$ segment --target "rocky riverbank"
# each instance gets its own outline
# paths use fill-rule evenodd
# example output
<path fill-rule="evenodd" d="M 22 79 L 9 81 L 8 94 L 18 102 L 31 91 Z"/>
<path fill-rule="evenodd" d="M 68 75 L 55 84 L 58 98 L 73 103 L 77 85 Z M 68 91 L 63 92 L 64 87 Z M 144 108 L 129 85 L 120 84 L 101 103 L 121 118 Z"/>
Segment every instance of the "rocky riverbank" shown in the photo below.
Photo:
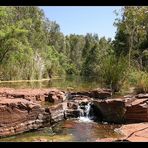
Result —
<path fill-rule="evenodd" d="M 100 116 L 102 116 L 102 120 L 104 121 L 116 123 L 131 123 L 144 122 L 148 122 L 148 98 L 137 98 L 137 96 L 133 96 L 131 97 L 125 97 L 121 99 L 121 98 L 112 99 L 102 100 L 94 100 L 93 102 L 95 106 L 100 113 Z"/>
<path fill-rule="evenodd" d="M 138 123 L 123 125 L 118 129 L 115 130 L 123 135 L 123 137 L 121 138 L 107 138 L 99 139 L 99 138 L 95 141 L 98 142 L 148 142 L 148 123 L 146 122 L 142 123 Z"/>
<path fill-rule="evenodd" d="M 105 121 L 109 123 L 116 123 L 121 124 L 121 128 L 116 130 L 124 135 L 124 138 L 120 139 L 111 139 L 113 138 L 105 139 L 99 139 L 96 141 L 114 141 L 118 140 L 135 141 L 148 141 L 147 127 L 148 125 L 148 94 L 141 94 L 130 96 L 125 96 L 121 98 L 112 98 L 111 91 L 108 89 L 99 89 L 92 90 L 85 92 L 67 92 L 59 90 L 54 88 L 50 89 L 20 89 L 4 88 L 0 88 L 0 137 L 2 137 L 14 135 L 28 131 L 31 131 L 42 127 L 49 126 L 61 120 L 64 120 L 70 118 L 75 118 L 79 117 L 81 113 L 85 114 L 85 106 L 90 104 L 92 110 L 91 114 L 100 121 Z M 53 105 L 44 107 L 40 104 L 43 102 L 49 102 Z"/>
<path fill-rule="evenodd" d="M 2 97 L 1 99 L 0 97 L 0 135 L 1 137 L 13 135 L 27 131 L 34 130 L 32 129 L 37 129 L 44 126 L 49 123 L 50 123 L 50 114 L 47 113 L 43 107 L 42 109 L 40 105 L 24 99 L 10 99 Z"/>

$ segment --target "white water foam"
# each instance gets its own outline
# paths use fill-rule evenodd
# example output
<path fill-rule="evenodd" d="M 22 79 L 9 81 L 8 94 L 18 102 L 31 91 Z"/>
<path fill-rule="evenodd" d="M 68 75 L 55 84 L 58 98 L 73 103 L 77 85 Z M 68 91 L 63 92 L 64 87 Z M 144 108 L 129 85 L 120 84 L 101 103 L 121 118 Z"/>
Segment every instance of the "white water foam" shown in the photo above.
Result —
<path fill-rule="evenodd" d="M 91 122 L 93 121 L 89 119 L 89 115 L 90 109 L 91 107 L 89 102 L 85 107 L 85 111 L 81 110 L 80 108 L 81 112 L 80 110 L 80 117 L 78 118 L 79 120 L 79 122 Z M 86 113 L 86 116 L 84 116 L 84 111 Z"/>
<path fill-rule="evenodd" d="M 79 117 L 78 120 L 79 118 L 79 122 L 92 122 L 92 120 L 91 120 L 87 117 Z"/>

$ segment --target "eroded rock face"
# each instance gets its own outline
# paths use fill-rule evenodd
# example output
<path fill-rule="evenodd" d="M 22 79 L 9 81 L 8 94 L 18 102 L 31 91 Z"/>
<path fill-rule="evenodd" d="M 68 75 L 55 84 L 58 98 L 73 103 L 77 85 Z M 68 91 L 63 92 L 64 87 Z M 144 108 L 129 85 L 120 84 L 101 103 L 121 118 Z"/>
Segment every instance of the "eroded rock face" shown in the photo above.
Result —
<path fill-rule="evenodd" d="M 100 114 L 102 118 L 103 121 L 119 123 L 129 123 L 144 122 L 148 122 L 148 98 L 140 99 L 139 99 L 135 97 L 128 98 L 124 97 L 126 98 L 118 99 L 114 99 L 98 100 L 94 100 L 93 102 L 96 109 Z"/>
<path fill-rule="evenodd" d="M 132 122 L 130 123 L 139 122 L 148 122 L 148 99 L 135 99 L 137 100 L 133 100 L 131 103 L 127 103 L 126 106 L 125 118 L 126 122 Z"/>
<path fill-rule="evenodd" d="M 77 96 L 72 99 L 72 101 L 80 105 L 85 105 L 92 101 L 94 99 L 87 96 L 83 96 L 79 95 L 81 96 Z"/>
<path fill-rule="evenodd" d="M 74 101 L 68 101 L 67 103 L 66 101 L 66 106 L 64 110 L 64 115 L 65 119 L 70 118 L 76 118 L 80 116 L 79 103 Z"/>
<path fill-rule="evenodd" d="M 49 112 L 51 116 L 50 123 L 51 121 L 51 124 L 55 123 L 59 121 L 64 120 L 64 108 L 62 103 L 56 105 L 54 105 L 50 107 L 45 109 L 47 113 L 48 112 Z"/>
<path fill-rule="evenodd" d="M 50 114 L 47 113 L 40 105 L 24 99 L 7 99 L 3 97 L 1 98 L 0 99 L 0 136 L 8 136 L 13 135 L 27 131 L 39 128 L 40 127 L 42 127 L 50 123 Z"/>
<path fill-rule="evenodd" d="M 100 101 L 94 100 L 93 103 L 96 109 L 100 112 L 101 120 L 104 121 L 111 122 L 120 123 L 124 122 L 124 117 L 126 110 L 125 106 L 125 102 L 121 99 L 109 99 L 107 100 L 102 100 Z"/>
<path fill-rule="evenodd" d="M 121 138 L 107 138 L 99 139 L 99 138 L 95 141 L 98 142 L 148 142 L 148 123 L 146 122 L 147 123 L 142 123 L 130 124 L 122 125 L 120 128 L 116 129 L 122 136 Z"/>

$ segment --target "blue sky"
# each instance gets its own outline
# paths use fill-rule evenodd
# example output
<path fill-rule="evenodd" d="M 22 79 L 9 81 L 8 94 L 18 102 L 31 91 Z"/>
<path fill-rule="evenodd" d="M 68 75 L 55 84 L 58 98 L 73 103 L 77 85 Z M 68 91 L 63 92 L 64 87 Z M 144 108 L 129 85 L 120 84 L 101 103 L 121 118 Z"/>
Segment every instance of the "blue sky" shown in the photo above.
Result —
<path fill-rule="evenodd" d="M 41 6 L 43 7 L 39 7 L 44 10 L 45 16 L 51 20 L 55 21 L 60 25 L 61 31 L 62 32 L 66 35 L 73 34 L 81 34 L 85 35 L 87 33 L 97 33 L 99 36 L 100 37 L 104 36 L 108 38 L 109 37 L 114 38 L 116 30 L 116 27 L 113 26 L 116 16 L 114 12 L 114 10 L 115 10 L 119 11 L 121 7 L 117 6 L 84 6 Z"/>

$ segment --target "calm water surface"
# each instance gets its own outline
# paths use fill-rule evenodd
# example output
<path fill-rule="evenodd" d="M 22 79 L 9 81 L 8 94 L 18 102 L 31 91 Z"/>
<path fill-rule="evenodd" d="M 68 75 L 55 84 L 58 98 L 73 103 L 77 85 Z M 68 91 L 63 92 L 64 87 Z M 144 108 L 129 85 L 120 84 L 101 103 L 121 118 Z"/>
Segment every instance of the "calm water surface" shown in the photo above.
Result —
<path fill-rule="evenodd" d="M 104 138 L 119 138 L 123 136 L 113 130 L 120 127 L 118 126 L 120 125 L 115 125 L 101 124 L 93 122 L 86 122 L 80 121 L 77 119 L 69 119 L 71 120 L 66 120 L 58 123 L 51 128 L 52 127 L 49 127 L 43 128 L 33 132 L 24 133 L 19 135 L 6 138 L 0 139 L 0 141 L 11 142 L 33 142 L 37 141 L 42 140 L 49 142 L 95 142 L 99 137 L 99 139 Z"/>
<path fill-rule="evenodd" d="M 0 87 L 4 87 L 19 88 L 48 88 L 55 87 L 60 89 L 69 90 L 77 90 L 77 91 L 93 89 L 94 88 L 101 87 L 101 86 L 100 82 L 96 81 L 97 80 L 92 80 L 85 78 L 85 79 L 81 77 L 78 77 L 74 76 L 76 77 L 69 76 L 69 77 L 61 79 L 54 79 L 49 81 L 47 80 L 48 81 L 25 82 L 4 82 L 6 83 L 0 82 Z"/>

